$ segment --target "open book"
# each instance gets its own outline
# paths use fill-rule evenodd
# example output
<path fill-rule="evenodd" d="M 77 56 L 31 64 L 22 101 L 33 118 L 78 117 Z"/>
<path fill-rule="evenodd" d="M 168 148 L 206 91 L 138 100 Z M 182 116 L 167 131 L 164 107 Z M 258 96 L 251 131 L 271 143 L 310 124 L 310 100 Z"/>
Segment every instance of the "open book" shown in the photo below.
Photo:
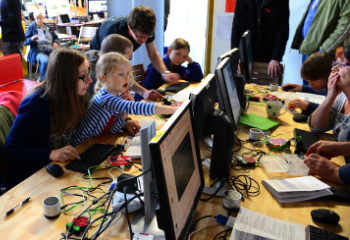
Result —
<path fill-rule="evenodd" d="M 140 159 L 141 157 L 141 146 L 140 135 L 138 134 L 139 135 L 135 135 L 132 140 L 130 145 L 127 149 L 124 155 L 126 155 L 130 157 L 132 159 Z"/>
<path fill-rule="evenodd" d="M 324 183 L 318 179 L 312 176 L 305 176 L 303 177 L 294 178 L 279 180 L 263 180 L 262 183 L 280 203 L 284 203 L 299 202 L 313 199 L 325 196 L 332 195 L 332 192 L 329 190 L 330 186 Z"/>

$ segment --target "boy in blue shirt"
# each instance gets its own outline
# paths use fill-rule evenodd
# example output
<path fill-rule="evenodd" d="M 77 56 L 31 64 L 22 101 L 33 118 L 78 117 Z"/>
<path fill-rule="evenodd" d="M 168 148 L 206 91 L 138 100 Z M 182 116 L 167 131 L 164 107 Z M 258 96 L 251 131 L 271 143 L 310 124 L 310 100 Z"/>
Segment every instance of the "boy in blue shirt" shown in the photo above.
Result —
<path fill-rule="evenodd" d="M 201 67 L 198 63 L 193 61 L 191 57 L 188 55 L 190 51 L 190 47 L 189 43 L 185 40 L 181 38 L 176 38 L 172 43 L 168 49 L 168 53 L 163 59 L 166 66 L 171 72 L 178 73 L 183 80 L 193 81 L 198 82 L 203 79 L 203 73 Z M 156 70 L 152 64 L 150 64 L 145 71 L 142 86 L 148 90 L 153 89 L 159 88 L 162 84 L 161 74 Z M 185 62 L 185 61 L 189 61 L 187 67 L 180 65 Z M 140 100 L 142 96 L 136 95 L 134 100 Z"/>

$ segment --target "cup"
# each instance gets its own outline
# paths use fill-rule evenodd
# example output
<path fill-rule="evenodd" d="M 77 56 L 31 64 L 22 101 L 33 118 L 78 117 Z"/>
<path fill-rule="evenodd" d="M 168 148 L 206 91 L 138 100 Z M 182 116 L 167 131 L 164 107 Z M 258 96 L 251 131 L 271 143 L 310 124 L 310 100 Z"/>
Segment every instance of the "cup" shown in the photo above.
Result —
<path fill-rule="evenodd" d="M 249 134 L 249 139 L 257 141 L 261 140 L 262 138 L 263 133 L 261 129 L 255 128 L 251 128 Z"/>
<path fill-rule="evenodd" d="M 270 90 L 273 91 L 277 91 L 278 89 L 278 84 L 276 83 L 271 83 L 270 86 Z"/>
<path fill-rule="evenodd" d="M 239 210 L 241 204 L 241 200 L 242 196 L 239 192 L 232 190 L 227 190 L 225 193 L 223 201 L 223 204 L 226 209 L 233 210 Z"/>
<path fill-rule="evenodd" d="M 48 197 L 43 200 L 44 214 L 48 219 L 52 219 L 57 218 L 60 214 L 60 200 L 58 197 L 52 196 L 50 197 Z"/>
<path fill-rule="evenodd" d="M 282 107 L 282 103 L 279 101 L 267 101 L 266 104 L 266 108 L 268 117 L 271 118 L 276 118 L 285 113 L 286 111 L 287 113 L 287 108 L 284 109 L 286 110 L 282 113 L 280 113 Z"/>

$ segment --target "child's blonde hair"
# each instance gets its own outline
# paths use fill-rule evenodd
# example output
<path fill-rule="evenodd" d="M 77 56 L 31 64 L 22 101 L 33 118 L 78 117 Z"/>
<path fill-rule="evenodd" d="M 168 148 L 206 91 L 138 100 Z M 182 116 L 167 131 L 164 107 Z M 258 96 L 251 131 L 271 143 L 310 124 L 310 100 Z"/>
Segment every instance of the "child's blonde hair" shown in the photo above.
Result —
<path fill-rule="evenodd" d="M 117 52 L 109 52 L 111 53 L 104 54 L 98 61 L 96 65 L 97 81 L 95 87 L 95 93 L 97 93 L 102 88 L 103 84 L 101 77 L 104 73 L 104 75 L 108 75 L 117 69 L 117 64 L 121 62 L 121 61 L 125 61 L 129 63 L 130 65 L 130 80 L 128 85 L 129 87 L 133 85 L 134 83 L 131 64 L 130 63 L 128 59 L 123 55 Z"/>

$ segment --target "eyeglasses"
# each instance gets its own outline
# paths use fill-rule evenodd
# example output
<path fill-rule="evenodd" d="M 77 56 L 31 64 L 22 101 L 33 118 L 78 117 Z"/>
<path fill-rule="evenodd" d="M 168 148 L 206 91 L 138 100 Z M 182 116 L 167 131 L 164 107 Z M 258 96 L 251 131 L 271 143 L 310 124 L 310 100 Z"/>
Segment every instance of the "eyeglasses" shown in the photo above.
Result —
<path fill-rule="evenodd" d="M 83 77 L 79 77 L 77 78 L 81 80 L 85 83 L 87 80 L 89 75 L 90 76 L 92 68 L 90 67 L 89 66 L 87 75 L 81 76 Z"/>
<path fill-rule="evenodd" d="M 337 66 L 340 68 L 346 67 L 350 66 L 350 63 L 342 62 L 333 61 L 332 63 L 332 67 Z"/>
<path fill-rule="evenodd" d="M 137 39 L 142 39 L 140 40 L 144 39 L 148 39 L 154 37 L 154 35 L 152 35 L 148 37 L 143 37 L 145 36 L 138 37 L 135 31 L 132 29 L 132 31 L 135 35 Z"/>

